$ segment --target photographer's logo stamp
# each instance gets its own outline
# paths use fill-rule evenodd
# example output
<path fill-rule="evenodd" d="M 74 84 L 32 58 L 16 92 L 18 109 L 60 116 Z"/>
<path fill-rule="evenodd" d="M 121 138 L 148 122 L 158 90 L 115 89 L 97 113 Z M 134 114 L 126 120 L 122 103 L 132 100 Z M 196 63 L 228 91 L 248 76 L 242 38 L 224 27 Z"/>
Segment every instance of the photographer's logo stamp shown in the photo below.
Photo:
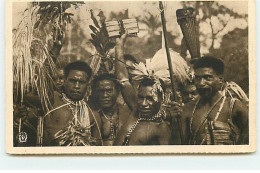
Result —
<path fill-rule="evenodd" d="M 26 132 L 20 132 L 18 135 L 18 141 L 19 143 L 23 143 L 27 142 L 27 137 L 28 137 Z"/>

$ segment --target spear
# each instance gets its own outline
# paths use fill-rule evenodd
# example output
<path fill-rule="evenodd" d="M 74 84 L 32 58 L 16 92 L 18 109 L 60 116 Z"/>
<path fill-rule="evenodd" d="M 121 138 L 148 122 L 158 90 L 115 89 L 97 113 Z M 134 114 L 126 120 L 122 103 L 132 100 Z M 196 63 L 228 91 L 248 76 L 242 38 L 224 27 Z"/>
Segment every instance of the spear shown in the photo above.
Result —
<path fill-rule="evenodd" d="M 165 48 L 168 62 L 170 77 L 171 81 L 171 85 L 173 94 L 173 100 L 175 101 L 177 100 L 177 96 L 176 89 L 175 91 L 176 86 L 174 81 L 173 70 L 171 59 L 167 42 L 166 32 L 167 33 L 166 27 L 166 23 L 164 13 L 164 8 L 162 2 L 163 1 L 159 1 L 159 8 L 161 12 L 161 18 L 163 33 L 164 40 L 165 44 Z M 182 127 L 181 119 L 181 115 L 177 115 L 177 121 L 179 129 L 180 136 L 181 142 L 182 145 L 184 142 Z"/>

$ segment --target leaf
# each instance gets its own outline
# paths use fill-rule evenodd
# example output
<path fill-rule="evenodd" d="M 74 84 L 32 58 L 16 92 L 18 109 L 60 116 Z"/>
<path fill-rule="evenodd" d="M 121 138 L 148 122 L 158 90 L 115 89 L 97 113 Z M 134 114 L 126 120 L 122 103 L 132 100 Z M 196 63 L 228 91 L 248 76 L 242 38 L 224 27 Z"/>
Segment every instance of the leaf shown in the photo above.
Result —
<path fill-rule="evenodd" d="M 99 43 L 95 42 L 94 40 L 90 39 L 89 41 L 93 44 L 98 52 L 102 55 L 104 55 L 103 49 L 102 48 Z"/>
<path fill-rule="evenodd" d="M 101 17 L 100 18 L 100 20 L 99 20 L 102 25 L 106 24 L 105 23 L 106 18 L 103 12 L 103 11 L 100 10 L 99 14 L 97 16 Z"/>
<path fill-rule="evenodd" d="M 94 40 L 92 41 L 99 42 L 99 40 L 97 36 L 95 34 L 91 33 L 91 38 Z"/>
<path fill-rule="evenodd" d="M 92 31 L 93 32 L 96 34 L 97 34 L 98 30 L 94 27 L 95 26 L 89 25 L 89 27 Z"/>
<path fill-rule="evenodd" d="M 104 51 L 109 51 L 111 49 L 115 47 L 115 43 L 111 42 L 110 42 L 106 44 L 104 49 L 106 50 Z"/>
<path fill-rule="evenodd" d="M 93 10 L 91 8 L 90 12 L 91 14 L 91 18 L 93 22 L 97 28 L 101 28 L 100 27 L 96 18 L 95 18 L 93 14 Z"/>
<path fill-rule="evenodd" d="M 40 22 L 41 21 L 37 21 L 34 26 L 34 30 L 35 29 L 39 26 Z"/>

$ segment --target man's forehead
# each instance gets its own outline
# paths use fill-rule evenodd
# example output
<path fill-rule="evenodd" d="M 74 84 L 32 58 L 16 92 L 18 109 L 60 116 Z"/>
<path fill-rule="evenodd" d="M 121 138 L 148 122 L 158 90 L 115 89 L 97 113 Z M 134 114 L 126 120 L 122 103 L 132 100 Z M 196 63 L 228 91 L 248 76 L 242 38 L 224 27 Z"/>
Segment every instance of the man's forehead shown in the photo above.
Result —
<path fill-rule="evenodd" d="M 139 86 L 138 93 L 139 95 L 143 95 L 152 96 L 152 91 L 153 87 L 151 86 L 141 86 L 140 88 Z"/>
<path fill-rule="evenodd" d="M 201 75 L 212 74 L 212 75 L 216 74 L 216 73 L 213 68 L 209 67 L 201 67 L 203 68 L 199 68 L 195 70 L 195 75 Z"/>
<path fill-rule="evenodd" d="M 109 88 L 107 87 L 111 88 L 109 87 L 114 87 L 115 84 L 114 83 L 112 80 L 105 79 L 103 80 L 98 81 L 98 87 L 104 87 Z"/>
<path fill-rule="evenodd" d="M 85 71 L 77 70 L 71 70 L 68 75 L 68 77 L 72 77 L 83 78 L 87 78 L 88 76 L 86 72 Z"/>

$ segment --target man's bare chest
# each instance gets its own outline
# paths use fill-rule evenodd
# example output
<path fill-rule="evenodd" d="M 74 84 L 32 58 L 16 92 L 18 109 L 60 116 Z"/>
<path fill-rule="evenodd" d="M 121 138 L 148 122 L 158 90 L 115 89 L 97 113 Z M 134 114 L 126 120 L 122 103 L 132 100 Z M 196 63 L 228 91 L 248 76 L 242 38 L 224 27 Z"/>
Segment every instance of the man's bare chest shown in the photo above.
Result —
<path fill-rule="evenodd" d="M 158 139 L 157 139 L 160 133 L 163 133 L 161 128 L 161 131 L 160 128 L 160 122 L 140 122 L 136 127 L 132 133 L 131 136 L 129 143 L 131 145 L 143 145 L 156 144 L 158 143 Z"/>
<path fill-rule="evenodd" d="M 227 122 L 227 121 L 230 117 L 230 105 L 228 100 L 226 100 L 223 102 L 221 101 L 214 105 L 206 104 L 199 104 L 195 106 L 191 116 L 190 124 L 192 132 L 196 130 L 205 124 L 206 122 L 211 121 L 216 121 Z"/>

